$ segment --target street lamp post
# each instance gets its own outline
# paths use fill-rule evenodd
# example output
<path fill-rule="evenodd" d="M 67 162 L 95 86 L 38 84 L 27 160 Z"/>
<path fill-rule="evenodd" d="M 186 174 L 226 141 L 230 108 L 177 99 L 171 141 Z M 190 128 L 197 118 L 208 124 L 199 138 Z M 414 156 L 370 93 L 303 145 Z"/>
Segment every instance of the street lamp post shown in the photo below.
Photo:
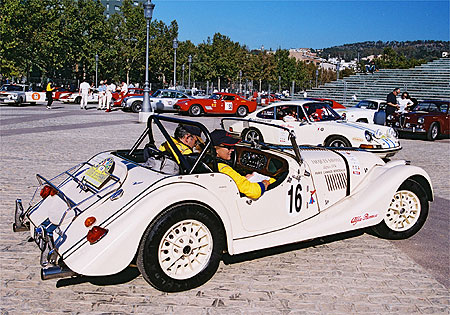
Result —
<path fill-rule="evenodd" d="M 149 84 L 149 75 L 148 71 L 149 65 L 149 33 L 150 23 L 155 5 L 155 4 L 151 3 L 151 0 L 146 0 L 148 1 L 143 4 L 144 8 L 144 16 L 146 20 L 146 57 L 145 76 L 144 95 L 142 109 L 139 115 L 139 122 L 143 123 L 147 122 L 148 118 L 153 112 L 153 111 L 150 105 L 150 100 L 149 91 L 150 93 Z"/>
<path fill-rule="evenodd" d="M 340 61 L 338 61 L 336 67 L 337 76 L 337 80 L 339 80 L 339 75 L 340 65 Z"/>
<path fill-rule="evenodd" d="M 190 80 L 191 74 L 191 67 L 192 57 L 190 54 L 188 57 L 188 86 L 189 90 L 191 86 Z"/>
<path fill-rule="evenodd" d="M 242 86 L 241 82 L 242 78 L 242 72 L 240 69 L 239 74 L 239 92 L 241 96 L 242 94 Z"/>
<path fill-rule="evenodd" d="M 319 71 L 320 70 L 316 69 L 316 83 L 315 81 L 316 85 L 315 83 L 317 89 L 318 85 L 318 79 Z"/>
<path fill-rule="evenodd" d="M 95 71 L 96 75 L 95 73 L 95 87 L 98 87 L 98 54 L 96 54 L 95 57 L 96 66 Z"/>
<path fill-rule="evenodd" d="M 281 93 L 281 76 L 278 76 L 278 83 L 279 81 L 278 88 L 278 93 Z"/>
<path fill-rule="evenodd" d="M 173 79 L 175 90 L 176 88 L 176 58 L 176 53 L 178 46 L 178 42 L 177 38 L 174 38 L 173 42 L 174 54 L 174 79 Z"/>
<path fill-rule="evenodd" d="M 184 89 L 184 78 L 185 64 L 183 64 L 182 67 L 182 85 Z"/>

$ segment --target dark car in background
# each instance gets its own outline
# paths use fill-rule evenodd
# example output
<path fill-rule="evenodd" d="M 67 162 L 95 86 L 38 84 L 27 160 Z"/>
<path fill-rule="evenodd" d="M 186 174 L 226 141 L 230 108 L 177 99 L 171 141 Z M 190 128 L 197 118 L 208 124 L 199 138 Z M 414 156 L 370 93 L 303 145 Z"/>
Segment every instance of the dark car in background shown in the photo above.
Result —
<path fill-rule="evenodd" d="M 406 134 L 419 134 L 426 135 L 426 139 L 433 141 L 441 135 L 450 135 L 449 108 L 450 101 L 446 100 L 425 100 L 420 102 L 411 112 L 400 114 L 388 115 L 386 118 L 386 124 L 396 129 L 398 132 Z"/>

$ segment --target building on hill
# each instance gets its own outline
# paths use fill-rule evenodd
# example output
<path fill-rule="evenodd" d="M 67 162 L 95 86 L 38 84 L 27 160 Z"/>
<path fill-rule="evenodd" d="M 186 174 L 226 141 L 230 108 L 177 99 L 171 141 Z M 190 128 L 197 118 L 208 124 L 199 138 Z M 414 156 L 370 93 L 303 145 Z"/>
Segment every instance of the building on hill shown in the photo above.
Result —
<path fill-rule="evenodd" d="M 100 0 L 101 4 L 103 4 L 105 8 L 104 15 L 108 18 L 114 14 L 115 13 L 119 13 L 121 9 L 122 1 L 123 0 Z M 145 0 L 133 0 L 133 5 L 137 6 L 141 3 L 145 2 Z"/>

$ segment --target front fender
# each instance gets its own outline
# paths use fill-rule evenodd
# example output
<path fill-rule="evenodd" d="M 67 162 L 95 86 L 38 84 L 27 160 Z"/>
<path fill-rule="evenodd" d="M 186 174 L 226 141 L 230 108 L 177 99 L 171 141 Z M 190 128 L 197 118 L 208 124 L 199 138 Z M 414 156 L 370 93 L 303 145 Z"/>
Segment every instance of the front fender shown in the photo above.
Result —
<path fill-rule="evenodd" d="M 160 213 L 172 205 L 184 202 L 197 202 L 213 209 L 223 224 L 229 247 L 231 247 L 232 233 L 230 217 L 238 217 L 236 208 L 229 201 L 232 197 L 231 189 L 221 192 L 221 198 L 202 185 L 191 182 L 173 182 L 156 188 L 138 200 L 124 212 L 119 214 L 103 227 L 109 230 L 107 235 L 98 242 L 92 245 L 86 242 L 64 260 L 67 266 L 76 273 L 91 276 L 108 275 L 118 273 L 127 267 L 134 258 L 140 243 L 142 236 L 149 225 Z"/>

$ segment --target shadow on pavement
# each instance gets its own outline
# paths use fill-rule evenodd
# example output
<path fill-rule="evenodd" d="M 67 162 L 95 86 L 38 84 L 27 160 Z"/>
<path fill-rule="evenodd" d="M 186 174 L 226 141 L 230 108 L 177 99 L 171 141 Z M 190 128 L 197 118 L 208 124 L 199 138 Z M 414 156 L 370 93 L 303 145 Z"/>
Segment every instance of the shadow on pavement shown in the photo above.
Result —
<path fill-rule="evenodd" d="M 261 258 L 306 248 L 313 247 L 330 243 L 363 235 L 367 231 L 364 229 L 359 229 L 361 230 L 356 230 L 314 239 L 307 241 L 274 247 L 236 255 L 231 256 L 227 254 L 224 255 L 223 260 L 224 264 L 232 264 Z"/>
<path fill-rule="evenodd" d="M 128 267 L 120 272 L 116 274 L 108 276 L 98 276 L 94 277 L 84 276 L 77 276 L 77 277 L 61 279 L 57 281 L 56 286 L 58 288 L 63 287 L 85 283 L 90 283 L 94 285 L 100 286 L 104 286 L 121 284 L 129 282 L 136 278 L 140 275 L 138 268 L 134 267 Z"/>

